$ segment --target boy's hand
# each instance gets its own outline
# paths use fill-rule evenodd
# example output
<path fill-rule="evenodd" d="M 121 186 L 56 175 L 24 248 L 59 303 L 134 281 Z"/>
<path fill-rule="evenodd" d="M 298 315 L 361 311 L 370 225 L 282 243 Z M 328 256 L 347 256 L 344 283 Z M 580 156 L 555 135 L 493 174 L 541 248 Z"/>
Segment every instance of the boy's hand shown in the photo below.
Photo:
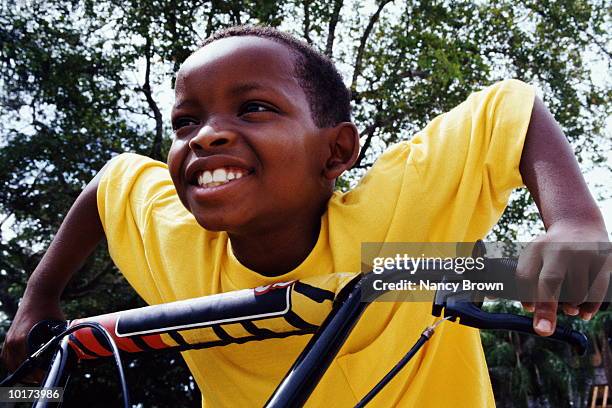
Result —
<path fill-rule="evenodd" d="M 534 329 L 539 335 L 547 336 L 552 334 L 556 325 L 557 304 L 561 303 L 565 314 L 588 320 L 597 312 L 607 292 L 612 268 L 610 245 L 605 228 L 597 222 L 593 224 L 565 222 L 558 222 L 550 226 L 547 232 L 535 240 L 520 254 L 517 271 L 517 283 L 524 308 L 534 312 Z"/>
<path fill-rule="evenodd" d="M 0 355 L 0 359 L 2 363 L 10 372 L 14 372 L 17 368 L 28 356 L 27 337 L 30 330 L 35 324 L 42 320 L 48 319 L 65 320 L 65 317 L 60 307 L 59 300 L 38 295 L 29 295 L 26 290 L 12 324 L 6 336 Z M 40 384 L 44 378 L 44 374 L 43 370 L 38 369 L 25 377 L 22 381 L 26 383 Z"/>
<path fill-rule="evenodd" d="M 519 293 L 527 310 L 534 310 L 534 330 L 541 335 L 549 335 L 553 333 L 556 323 L 556 308 L 560 302 L 566 314 L 579 315 L 584 319 L 589 319 L 599 308 L 607 290 L 611 269 L 609 248 L 610 244 L 601 213 L 585 182 L 572 149 L 555 119 L 540 99 L 536 96 L 534 103 L 522 153 L 519 169 L 524 183 L 534 199 L 548 233 L 536 239 L 520 256 L 517 273 Z"/>

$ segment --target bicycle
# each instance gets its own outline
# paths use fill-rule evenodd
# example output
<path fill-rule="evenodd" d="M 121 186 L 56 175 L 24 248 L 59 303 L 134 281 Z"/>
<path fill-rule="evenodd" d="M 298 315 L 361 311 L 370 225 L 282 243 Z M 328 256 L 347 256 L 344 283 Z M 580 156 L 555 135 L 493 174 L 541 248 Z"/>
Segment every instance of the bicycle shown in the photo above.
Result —
<path fill-rule="evenodd" d="M 128 389 L 122 367 L 119 350 L 127 353 L 193 349 L 297 335 L 314 334 L 264 406 L 269 408 L 303 406 L 344 343 L 367 306 L 386 291 L 373 293 L 368 289 L 379 276 L 368 272 L 349 279 L 345 277 L 336 280 L 341 283 L 335 291 L 312 286 L 303 281 L 294 281 L 139 308 L 69 321 L 42 321 L 30 330 L 28 342 L 32 354 L 17 370 L 1 382 L 0 386 L 7 386 L 15 383 L 35 366 L 48 366 L 47 374 L 41 385 L 45 388 L 66 386 L 70 375 L 69 369 L 77 361 L 113 356 L 117 365 L 122 389 L 124 406 L 130 406 Z M 488 313 L 480 309 L 482 298 L 475 298 L 473 292 L 463 291 L 437 290 L 433 296 L 432 315 L 442 318 L 424 330 L 418 340 L 405 355 L 356 406 L 363 407 L 399 372 L 432 336 L 437 325 L 447 320 L 475 328 L 511 330 L 535 335 L 530 317 L 516 315 Z M 507 294 L 515 293 L 512 276 L 516 268 L 516 260 L 506 258 L 486 259 L 486 266 L 477 277 L 502 280 L 508 285 Z M 557 325 L 555 332 L 549 338 L 571 344 L 577 354 L 585 354 L 589 342 L 583 333 Z M 321 321 L 308 321 L 301 317 L 299 312 L 300 296 L 319 304 Z M 229 323 L 240 323 L 250 335 L 240 338 L 224 339 L 222 326 Z M 424 268 L 432 279 L 443 281 L 453 278 L 453 274 L 423 264 Z M 180 330 L 200 330 L 198 341 L 190 343 L 181 336 Z M 254 324 L 280 317 L 285 326 L 277 324 L 274 331 Z M 392 281 L 416 276 L 392 271 L 386 277 Z M 38 408 L 49 407 L 48 400 L 38 400 L 33 406 Z"/>

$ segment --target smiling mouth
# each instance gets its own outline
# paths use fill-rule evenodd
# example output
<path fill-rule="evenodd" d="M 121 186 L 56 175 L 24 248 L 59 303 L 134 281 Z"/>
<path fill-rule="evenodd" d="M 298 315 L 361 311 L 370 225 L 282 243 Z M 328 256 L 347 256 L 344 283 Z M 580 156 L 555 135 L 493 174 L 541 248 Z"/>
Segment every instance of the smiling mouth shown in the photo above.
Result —
<path fill-rule="evenodd" d="M 243 168 L 233 167 L 223 167 L 212 170 L 199 171 L 195 173 L 191 184 L 204 188 L 211 188 L 227 184 L 240 179 L 241 178 L 247 176 L 252 173 L 252 172 Z"/>

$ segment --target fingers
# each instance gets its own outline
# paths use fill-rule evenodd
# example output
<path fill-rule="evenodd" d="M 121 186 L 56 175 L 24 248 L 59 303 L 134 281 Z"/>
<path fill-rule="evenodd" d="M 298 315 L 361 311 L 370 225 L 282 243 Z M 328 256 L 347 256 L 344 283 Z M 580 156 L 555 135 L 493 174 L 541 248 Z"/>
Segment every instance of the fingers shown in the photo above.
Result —
<path fill-rule="evenodd" d="M 610 284 L 610 272 L 606 269 L 600 269 L 596 274 L 589 291 L 588 301 L 580 305 L 579 309 L 580 317 L 585 320 L 590 320 L 594 314 L 598 311 L 608 291 L 608 287 Z"/>
<path fill-rule="evenodd" d="M 0 354 L 0 359 L 2 363 L 7 369 L 9 373 L 15 372 L 20 365 L 25 361 L 28 356 L 26 348 L 26 340 L 21 341 L 19 336 L 8 332 Z M 29 373 L 19 380 L 20 383 L 28 385 L 40 385 L 44 379 L 46 372 L 41 369 L 37 368 L 30 371 Z"/>
<path fill-rule="evenodd" d="M 542 242 L 534 241 L 523 250 L 519 257 L 516 274 L 518 294 L 525 309 L 534 313 L 533 327 L 537 334 L 544 336 L 549 336 L 554 332 L 559 295 L 566 272 L 566 268 L 558 254 L 547 253 Z"/>
<path fill-rule="evenodd" d="M 602 302 L 606 298 L 608 286 L 611 280 L 612 258 L 608 252 L 602 256 L 602 251 L 597 249 L 602 245 L 596 242 L 548 242 L 546 238 L 540 237 L 525 248 L 520 255 L 516 273 L 518 295 L 525 309 L 534 312 L 533 328 L 536 333 L 543 336 L 549 336 L 554 332 L 557 319 L 557 311 L 560 306 L 566 315 L 581 317 L 586 320 L 590 319 L 598 310 Z"/>
<path fill-rule="evenodd" d="M 563 301 L 563 309 L 566 315 L 575 316 L 579 314 L 579 307 L 587 298 L 589 287 L 589 271 L 590 257 L 587 252 L 578 253 L 571 257 L 567 264 L 568 266 L 566 279 L 563 286 L 565 290 L 563 291 L 561 301 Z"/>
<path fill-rule="evenodd" d="M 521 253 L 518 260 L 517 269 L 515 274 L 518 294 L 524 309 L 530 312 L 535 312 L 535 302 L 533 301 L 536 297 L 536 291 L 539 274 L 541 268 L 542 262 L 541 256 L 539 250 L 539 243 L 533 242 L 524 249 Z"/>
<path fill-rule="evenodd" d="M 567 267 L 563 254 L 552 254 L 548 253 L 543 260 L 543 264 L 537 286 L 537 299 L 534 316 L 533 326 L 536 333 L 542 336 L 548 336 L 553 333 L 556 325 L 556 317 L 558 301 L 561 290 L 561 286 L 565 278 Z"/>
<path fill-rule="evenodd" d="M 9 365 L 8 359 L 6 353 L 7 344 L 6 346 L 6 339 L 5 341 L 2 345 L 2 347 L 0 350 L 0 361 L 1 365 L 5 367 L 7 371 L 12 372 L 11 368 Z"/>
<path fill-rule="evenodd" d="M 14 339 L 14 338 L 9 331 L 2 348 L 2 351 L 0 355 L 2 362 L 9 372 L 14 372 L 22 361 L 26 359 L 25 352 L 22 347 L 22 342 Z"/>
<path fill-rule="evenodd" d="M 594 314 L 598 311 L 603 301 L 611 301 L 606 298 L 611 280 L 612 264 L 612 257 L 609 250 L 604 250 L 609 247 L 609 243 L 605 243 L 602 250 L 592 252 L 592 259 L 589 260 L 590 268 L 590 277 L 591 281 L 588 290 L 588 295 L 585 302 L 579 305 L 579 313 L 581 318 L 585 320 L 590 320 Z"/>
<path fill-rule="evenodd" d="M 30 325 L 24 323 L 17 315 L 6 335 L 5 340 L 0 353 L 0 360 L 9 372 L 14 372 L 25 361 L 29 354 L 28 352 L 27 339 L 30 327 Z M 28 376 L 24 377 L 24 383 L 27 378 L 30 382 L 40 381 L 41 373 L 37 374 L 33 372 L 28 374 Z"/>
<path fill-rule="evenodd" d="M 22 354 L 16 352 L 15 350 L 11 351 L 10 343 L 5 342 L 2 352 L 2 363 L 10 373 L 14 372 L 21 363 L 20 359 L 15 356 Z"/>

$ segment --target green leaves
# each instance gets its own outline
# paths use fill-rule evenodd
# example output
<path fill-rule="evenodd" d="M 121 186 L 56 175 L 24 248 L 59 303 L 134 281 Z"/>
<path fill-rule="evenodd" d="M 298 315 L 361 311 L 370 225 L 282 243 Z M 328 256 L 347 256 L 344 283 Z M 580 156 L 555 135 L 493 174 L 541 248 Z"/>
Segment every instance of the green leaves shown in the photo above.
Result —
<path fill-rule="evenodd" d="M 527 407 L 536 404 L 549 404 L 556 407 L 585 406 L 588 396 L 588 389 L 592 375 L 591 356 L 580 357 L 573 354 L 569 346 L 565 344 L 537 336 L 526 335 L 513 332 L 485 330 L 480 332 L 494 391 L 497 407 Z M 491 313 L 507 313 L 527 315 L 518 304 L 500 300 L 485 306 L 485 310 Z M 568 326 L 584 332 L 586 324 L 574 318 L 559 316 L 559 325 Z M 590 341 L 594 341 L 594 337 L 589 336 Z"/>

